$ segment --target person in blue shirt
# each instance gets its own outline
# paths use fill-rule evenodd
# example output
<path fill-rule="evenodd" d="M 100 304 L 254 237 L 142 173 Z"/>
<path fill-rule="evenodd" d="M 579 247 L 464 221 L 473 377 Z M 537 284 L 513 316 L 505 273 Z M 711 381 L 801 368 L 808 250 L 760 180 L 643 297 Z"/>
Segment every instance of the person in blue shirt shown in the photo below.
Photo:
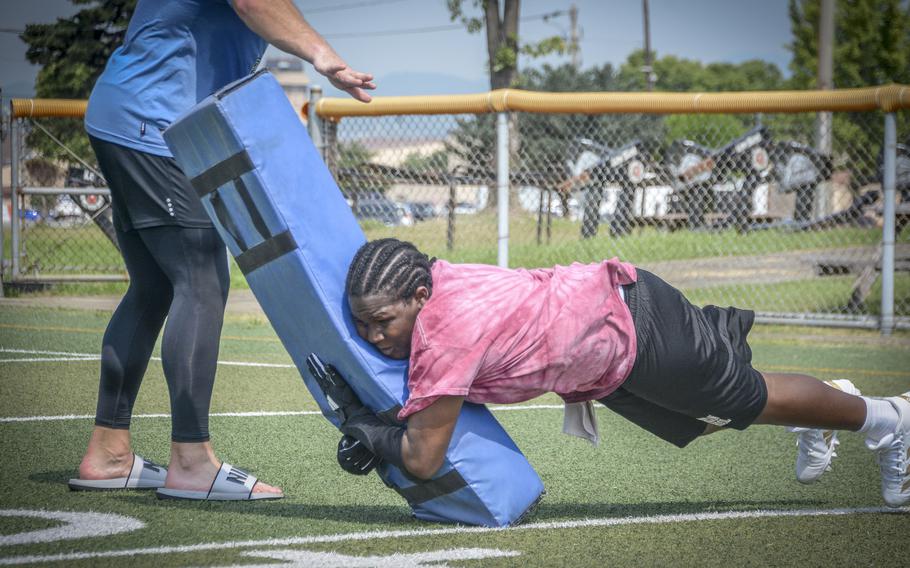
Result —
<path fill-rule="evenodd" d="M 94 428 L 77 477 L 68 483 L 73 490 L 157 489 L 159 497 L 218 500 L 279 499 L 283 492 L 218 459 L 209 440 L 208 418 L 229 281 L 227 252 L 190 184 L 177 165 L 162 138 L 162 131 L 180 114 L 225 85 L 254 71 L 268 44 L 306 60 L 335 86 L 363 103 L 371 101 L 367 91 L 375 88 L 372 75 L 353 70 L 308 23 L 290 0 L 138 0 L 122 45 L 114 52 L 93 89 L 85 116 L 85 127 L 110 190 L 118 242 L 131 280 L 128 290 L 112 317 L 103 338 L 99 394 Z M 172 427 L 170 462 L 167 469 L 139 457 L 132 450 L 129 427 L 134 402 L 162 326 L 161 360 L 170 396 Z"/>

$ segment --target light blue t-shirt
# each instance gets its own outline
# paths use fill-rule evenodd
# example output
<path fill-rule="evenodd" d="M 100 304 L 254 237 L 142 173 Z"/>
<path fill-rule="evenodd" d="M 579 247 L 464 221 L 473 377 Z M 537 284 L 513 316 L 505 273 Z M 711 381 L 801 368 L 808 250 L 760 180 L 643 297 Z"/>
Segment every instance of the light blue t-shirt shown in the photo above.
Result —
<path fill-rule="evenodd" d="M 161 156 L 172 156 L 160 134 L 177 116 L 225 85 L 253 72 L 268 43 L 249 29 L 237 15 L 229 0 L 139 0 L 127 30 L 123 45 L 115 50 L 93 89 L 85 116 L 85 127 L 89 134 L 100 139 Z"/>

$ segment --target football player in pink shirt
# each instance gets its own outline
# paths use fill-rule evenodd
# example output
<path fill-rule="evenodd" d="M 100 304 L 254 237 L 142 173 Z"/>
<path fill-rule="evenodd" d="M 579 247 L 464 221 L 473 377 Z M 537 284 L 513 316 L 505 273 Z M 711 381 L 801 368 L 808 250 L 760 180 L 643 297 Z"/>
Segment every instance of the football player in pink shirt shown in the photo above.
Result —
<path fill-rule="evenodd" d="M 751 367 L 751 351 L 746 340 L 754 318 L 753 311 L 690 304 L 679 291 L 649 272 L 615 259 L 593 264 L 543 269 L 505 269 L 487 265 L 453 264 L 428 257 L 409 243 L 389 238 L 366 243 L 354 256 L 347 278 L 346 292 L 358 334 L 388 357 L 409 360 L 408 398 L 398 417 L 403 425 L 389 425 L 364 406 L 334 369 L 319 384 L 340 406 L 342 438 L 338 461 L 348 472 L 366 474 L 381 458 L 419 478 L 431 479 L 442 465 L 462 403 L 516 403 L 553 391 L 569 403 L 596 401 L 665 440 L 682 448 L 699 436 L 727 428 L 742 430 L 752 424 L 785 425 L 799 433 L 797 478 L 806 484 L 815 481 L 828 469 L 836 447 L 836 429 L 864 432 L 867 447 L 878 455 L 885 503 L 895 508 L 910 503 L 910 392 L 891 398 L 862 397 L 848 380 L 826 383 L 806 375 L 760 372 Z"/>

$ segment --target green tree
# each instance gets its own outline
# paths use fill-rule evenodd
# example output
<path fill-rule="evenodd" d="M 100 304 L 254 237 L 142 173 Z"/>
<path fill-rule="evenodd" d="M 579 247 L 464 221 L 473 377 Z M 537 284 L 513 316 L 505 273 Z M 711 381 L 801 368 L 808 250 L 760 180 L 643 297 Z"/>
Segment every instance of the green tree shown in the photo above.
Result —
<path fill-rule="evenodd" d="M 724 62 L 704 63 L 669 55 L 655 59 L 653 65 L 657 78 L 654 90 L 670 92 L 689 92 L 698 91 L 711 92 L 773 90 L 782 89 L 784 82 L 781 72 L 774 64 L 759 60 L 749 60 L 737 64 Z M 664 145 L 679 139 L 691 140 L 710 147 L 718 147 L 744 132 L 756 123 L 754 115 L 670 115 L 664 121 Z M 644 63 L 644 51 L 638 50 L 631 53 L 619 71 L 617 82 L 623 90 L 644 90 L 646 86 L 644 75 L 640 70 Z"/>
<path fill-rule="evenodd" d="M 738 64 L 724 63 L 712 63 L 705 66 L 704 87 L 706 91 L 732 91 L 773 90 L 780 89 L 783 83 L 783 76 L 777 66 L 772 63 L 759 60 L 749 60 Z"/>
<path fill-rule="evenodd" d="M 122 43 L 128 23 L 137 0 L 71 0 L 74 5 L 87 6 L 70 18 L 60 18 L 52 24 L 29 24 L 19 37 L 28 45 L 26 57 L 29 62 L 42 66 L 36 78 L 35 89 L 38 98 L 87 99 L 112 52 Z M 43 126 L 77 154 L 85 158 L 93 156 L 80 119 L 56 119 L 41 122 Z M 34 131 L 28 136 L 28 144 L 44 156 L 68 161 L 70 157 L 65 151 L 42 132 Z"/>
<path fill-rule="evenodd" d="M 910 84 L 910 3 L 906 0 L 837 0 L 835 6 L 835 22 L 833 56 L 833 83 L 835 88 L 869 87 L 893 83 Z M 850 165 L 860 182 L 877 179 L 878 159 L 883 138 L 883 125 L 879 115 L 870 113 L 835 113 L 833 121 L 833 149 L 836 163 Z M 817 82 L 820 0 L 790 0 L 789 8 L 792 36 L 792 40 L 787 46 L 792 54 L 790 69 L 792 74 L 787 86 L 796 89 L 815 89 Z M 907 113 L 897 113 L 898 132 L 907 135 L 910 125 Z M 813 144 L 813 140 L 807 139 L 802 142 Z"/>
<path fill-rule="evenodd" d="M 678 92 L 705 91 L 710 92 L 760 90 L 771 90 L 780 89 L 783 85 L 782 73 L 774 64 L 759 60 L 750 60 L 736 64 L 724 62 L 705 64 L 695 60 L 684 59 L 671 55 L 656 58 L 652 65 L 657 76 L 655 91 Z M 617 80 L 621 90 L 636 91 L 646 89 L 645 79 L 641 69 L 644 64 L 644 52 L 640 49 L 631 53 L 620 69 Z"/>
<path fill-rule="evenodd" d="M 471 7 L 482 12 L 482 17 L 468 14 L 465 9 L 466 0 L 446 0 L 451 20 L 461 22 L 470 33 L 479 33 L 482 29 L 486 31 L 489 76 L 491 89 L 496 89 L 513 87 L 518 79 L 518 60 L 519 54 L 537 57 L 553 53 L 563 53 L 566 49 L 565 40 L 559 36 L 552 36 L 537 42 L 520 44 L 519 29 L 520 0 L 504 0 L 501 10 L 499 0 L 470 0 Z M 560 15 L 563 12 L 554 12 L 551 16 Z"/>
<path fill-rule="evenodd" d="M 519 53 L 533 58 L 553 53 L 564 53 L 566 49 L 565 39 L 560 36 L 552 36 L 536 42 L 521 44 L 519 38 L 519 24 L 520 0 L 504 0 L 501 10 L 499 0 L 469 0 L 473 10 L 465 11 L 466 0 L 446 0 L 451 20 L 462 22 L 471 34 L 486 30 L 488 61 L 488 68 L 491 89 L 497 89 L 514 87 L 519 79 L 518 63 Z M 509 153 L 512 160 L 517 156 L 522 142 L 517 126 L 515 116 L 511 115 L 509 119 Z M 459 127 L 463 138 L 471 136 L 471 130 L 486 121 L 459 121 Z M 481 171 L 487 171 L 476 155 L 470 155 L 463 160 L 469 168 Z M 556 11 L 543 16 L 544 19 L 564 15 L 566 11 Z M 496 194 L 494 193 L 489 205 L 495 206 Z M 470 147 L 479 140 L 475 140 L 460 148 Z M 482 18 L 475 15 L 478 8 L 482 13 Z"/>
<path fill-rule="evenodd" d="M 893 83 L 910 83 L 910 3 L 905 0 L 838 0 L 836 4 L 833 61 L 833 83 L 836 88 L 867 87 Z M 789 13 L 793 40 L 786 46 L 792 54 L 790 87 L 798 89 L 812 89 L 816 87 L 818 51 L 820 0 L 790 0 Z"/>

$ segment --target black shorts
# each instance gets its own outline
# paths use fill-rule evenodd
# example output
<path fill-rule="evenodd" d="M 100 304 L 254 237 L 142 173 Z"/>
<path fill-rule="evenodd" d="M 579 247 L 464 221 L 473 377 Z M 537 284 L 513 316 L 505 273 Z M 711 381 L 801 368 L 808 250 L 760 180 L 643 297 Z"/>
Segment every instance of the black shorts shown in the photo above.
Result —
<path fill-rule="evenodd" d="M 637 282 L 624 288 L 636 330 L 637 344 L 636 360 L 629 376 L 619 389 L 599 401 L 615 412 L 665 440 L 682 448 L 703 433 L 708 424 L 739 429 L 745 429 L 761 414 L 767 401 L 767 391 L 763 376 L 751 366 L 752 354 L 747 342 L 747 335 L 754 322 L 753 311 L 711 306 L 699 308 L 690 304 L 680 292 L 650 272 L 639 269 Z"/>
<path fill-rule="evenodd" d="M 89 136 L 90 141 L 111 192 L 114 227 L 122 231 L 168 225 L 192 228 L 209 228 L 213 226 L 188 178 L 184 175 L 173 158 L 154 155 Z"/>

